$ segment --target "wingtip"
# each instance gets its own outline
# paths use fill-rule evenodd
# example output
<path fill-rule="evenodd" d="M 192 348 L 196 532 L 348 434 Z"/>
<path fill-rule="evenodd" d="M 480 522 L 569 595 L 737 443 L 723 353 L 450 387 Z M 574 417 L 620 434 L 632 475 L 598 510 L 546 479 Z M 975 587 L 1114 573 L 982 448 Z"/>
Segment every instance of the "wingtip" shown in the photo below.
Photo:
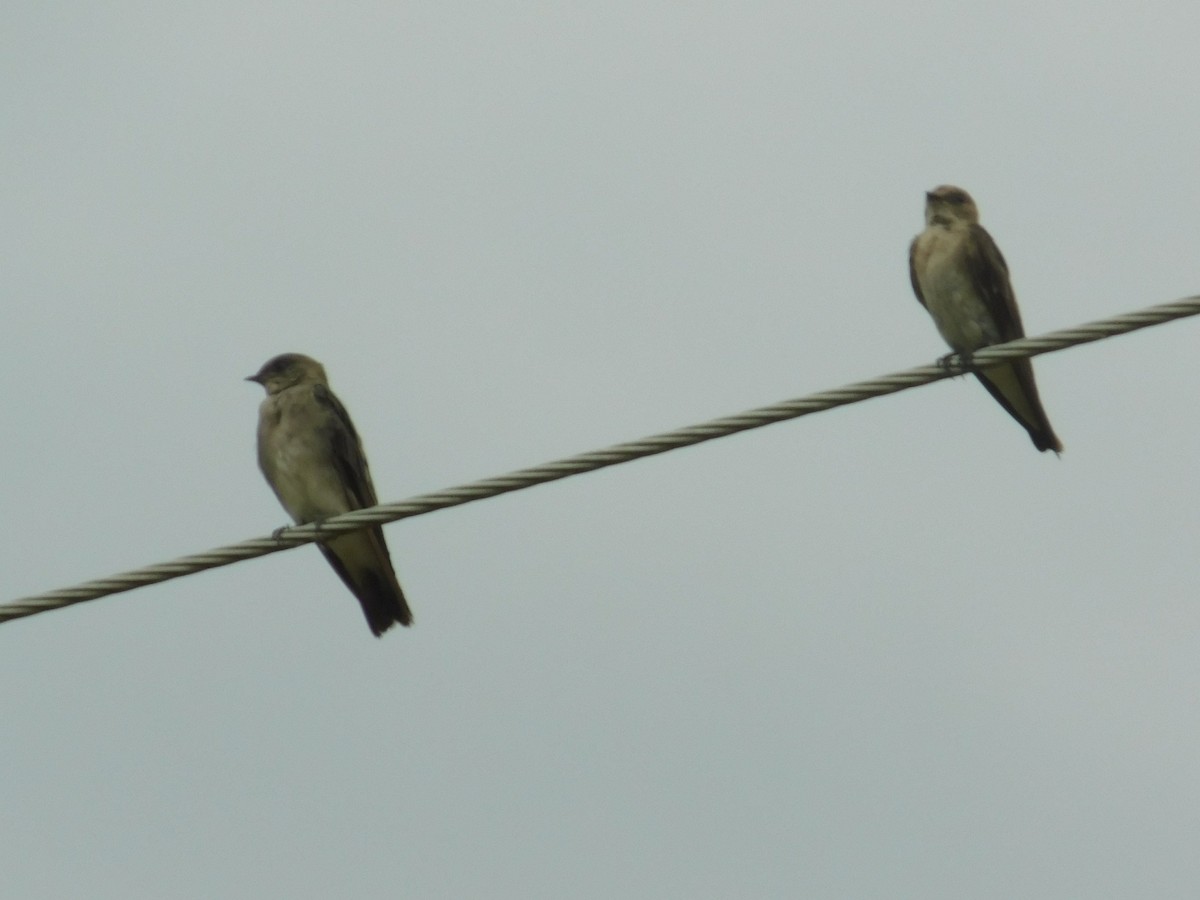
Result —
<path fill-rule="evenodd" d="M 406 615 L 384 620 L 368 618 L 368 624 L 372 633 L 376 638 L 380 638 L 395 625 L 398 624 L 404 627 L 411 627 L 413 620 L 410 612 Z"/>
<path fill-rule="evenodd" d="M 1057 457 L 1061 458 L 1064 447 L 1056 435 L 1051 432 L 1047 434 L 1035 433 L 1031 432 L 1031 436 L 1036 447 L 1040 452 L 1053 451 Z"/>
<path fill-rule="evenodd" d="M 401 606 L 397 608 L 389 603 L 385 606 L 381 606 L 375 603 L 362 603 L 369 627 L 375 637 L 380 638 L 396 624 L 406 627 L 410 627 L 413 621 L 413 617 L 406 603 L 401 600 Z"/>

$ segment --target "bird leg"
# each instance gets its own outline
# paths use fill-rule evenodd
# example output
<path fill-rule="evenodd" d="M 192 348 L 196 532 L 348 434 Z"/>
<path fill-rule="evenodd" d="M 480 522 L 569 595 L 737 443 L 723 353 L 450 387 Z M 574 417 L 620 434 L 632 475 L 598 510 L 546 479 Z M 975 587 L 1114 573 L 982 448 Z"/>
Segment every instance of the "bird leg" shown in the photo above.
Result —
<path fill-rule="evenodd" d="M 950 372 L 953 377 L 960 377 L 976 371 L 972 358 L 973 354 L 969 352 L 951 352 L 938 358 L 936 365 L 945 371 Z"/>

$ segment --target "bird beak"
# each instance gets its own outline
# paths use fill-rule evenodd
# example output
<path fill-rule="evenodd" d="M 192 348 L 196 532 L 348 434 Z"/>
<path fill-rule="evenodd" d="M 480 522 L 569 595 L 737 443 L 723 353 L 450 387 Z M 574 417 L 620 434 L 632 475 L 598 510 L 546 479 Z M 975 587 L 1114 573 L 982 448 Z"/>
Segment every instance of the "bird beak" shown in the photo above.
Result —
<path fill-rule="evenodd" d="M 926 191 L 925 195 L 927 202 L 932 202 L 935 198 L 935 194 L 930 191 Z"/>
<path fill-rule="evenodd" d="M 256 374 L 257 375 L 247 376 L 244 380 L 261 384 L 260 377 Z"/>

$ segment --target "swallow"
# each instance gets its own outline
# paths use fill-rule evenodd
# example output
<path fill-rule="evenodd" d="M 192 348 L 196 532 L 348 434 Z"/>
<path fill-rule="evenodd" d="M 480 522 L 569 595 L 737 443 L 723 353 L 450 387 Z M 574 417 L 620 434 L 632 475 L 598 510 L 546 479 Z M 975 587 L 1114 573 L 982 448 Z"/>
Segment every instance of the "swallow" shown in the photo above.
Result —
<path fill-rule="evenodd" d="M 258 464 L 272 490 L 296 524 L 317 523 L 335 515 L 378 504 L 361 441 L 347 411 L 329 387 L 325 370 L 319 362 L 302 354 L 288 353 L 270 359 L 256 374 L 246 378 L 264 387 L 267 396 L 260 405 L 257 435 Z M 331 566 L 360 603 L 372 633 L 378 638 L 396 622 L 408 627 L 413 618 L 394 570 L 381 527 L 377 525 L 329 539 L 317 545 Z"/>
<path fill-rule="evenodd" d="M 980 225 L 977 207 L 967 191 L 945 184 L 926 193 L 925 230 L 913 239 L 909 253 L 910 279 L 917 298 L 932 317 L 942 337 L 968 364 L 972 353 L 987 346 L 1014 340 L 1025 335 L 1005 259 L 989 233 Z M 990 366 L 975 374 L 994 399 L 1025 428 L 1037 450 L 1061 453 L 1063 448 L 1050 423 L 1040 401 L 1030 359 L 1022 358 Z"/>

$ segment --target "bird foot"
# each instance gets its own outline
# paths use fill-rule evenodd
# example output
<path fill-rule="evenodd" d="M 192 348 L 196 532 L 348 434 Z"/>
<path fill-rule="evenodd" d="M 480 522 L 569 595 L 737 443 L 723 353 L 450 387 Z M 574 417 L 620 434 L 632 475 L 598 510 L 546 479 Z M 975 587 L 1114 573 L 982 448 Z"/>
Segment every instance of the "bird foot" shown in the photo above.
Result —
<path fill-rule="evenodd" d="M 965 375 L 975 371 L 975 367 L 972 361 L 972 353 L 966 353 L 952 352 L 938 358 L 936 365 L 956 377 Z"/>
<path fill-rule="evenodd" d="M 282 542 L 282 537 L 283 533 L 291 528 L 301 525 L 311 525 L 319 535 L 322 532 L 325 519 L 321 519 L 315 519 L 307 522 L 295 523 L 291 525 L 282 526 L 272 531 L 272 538 L 278 542 Z"/>

